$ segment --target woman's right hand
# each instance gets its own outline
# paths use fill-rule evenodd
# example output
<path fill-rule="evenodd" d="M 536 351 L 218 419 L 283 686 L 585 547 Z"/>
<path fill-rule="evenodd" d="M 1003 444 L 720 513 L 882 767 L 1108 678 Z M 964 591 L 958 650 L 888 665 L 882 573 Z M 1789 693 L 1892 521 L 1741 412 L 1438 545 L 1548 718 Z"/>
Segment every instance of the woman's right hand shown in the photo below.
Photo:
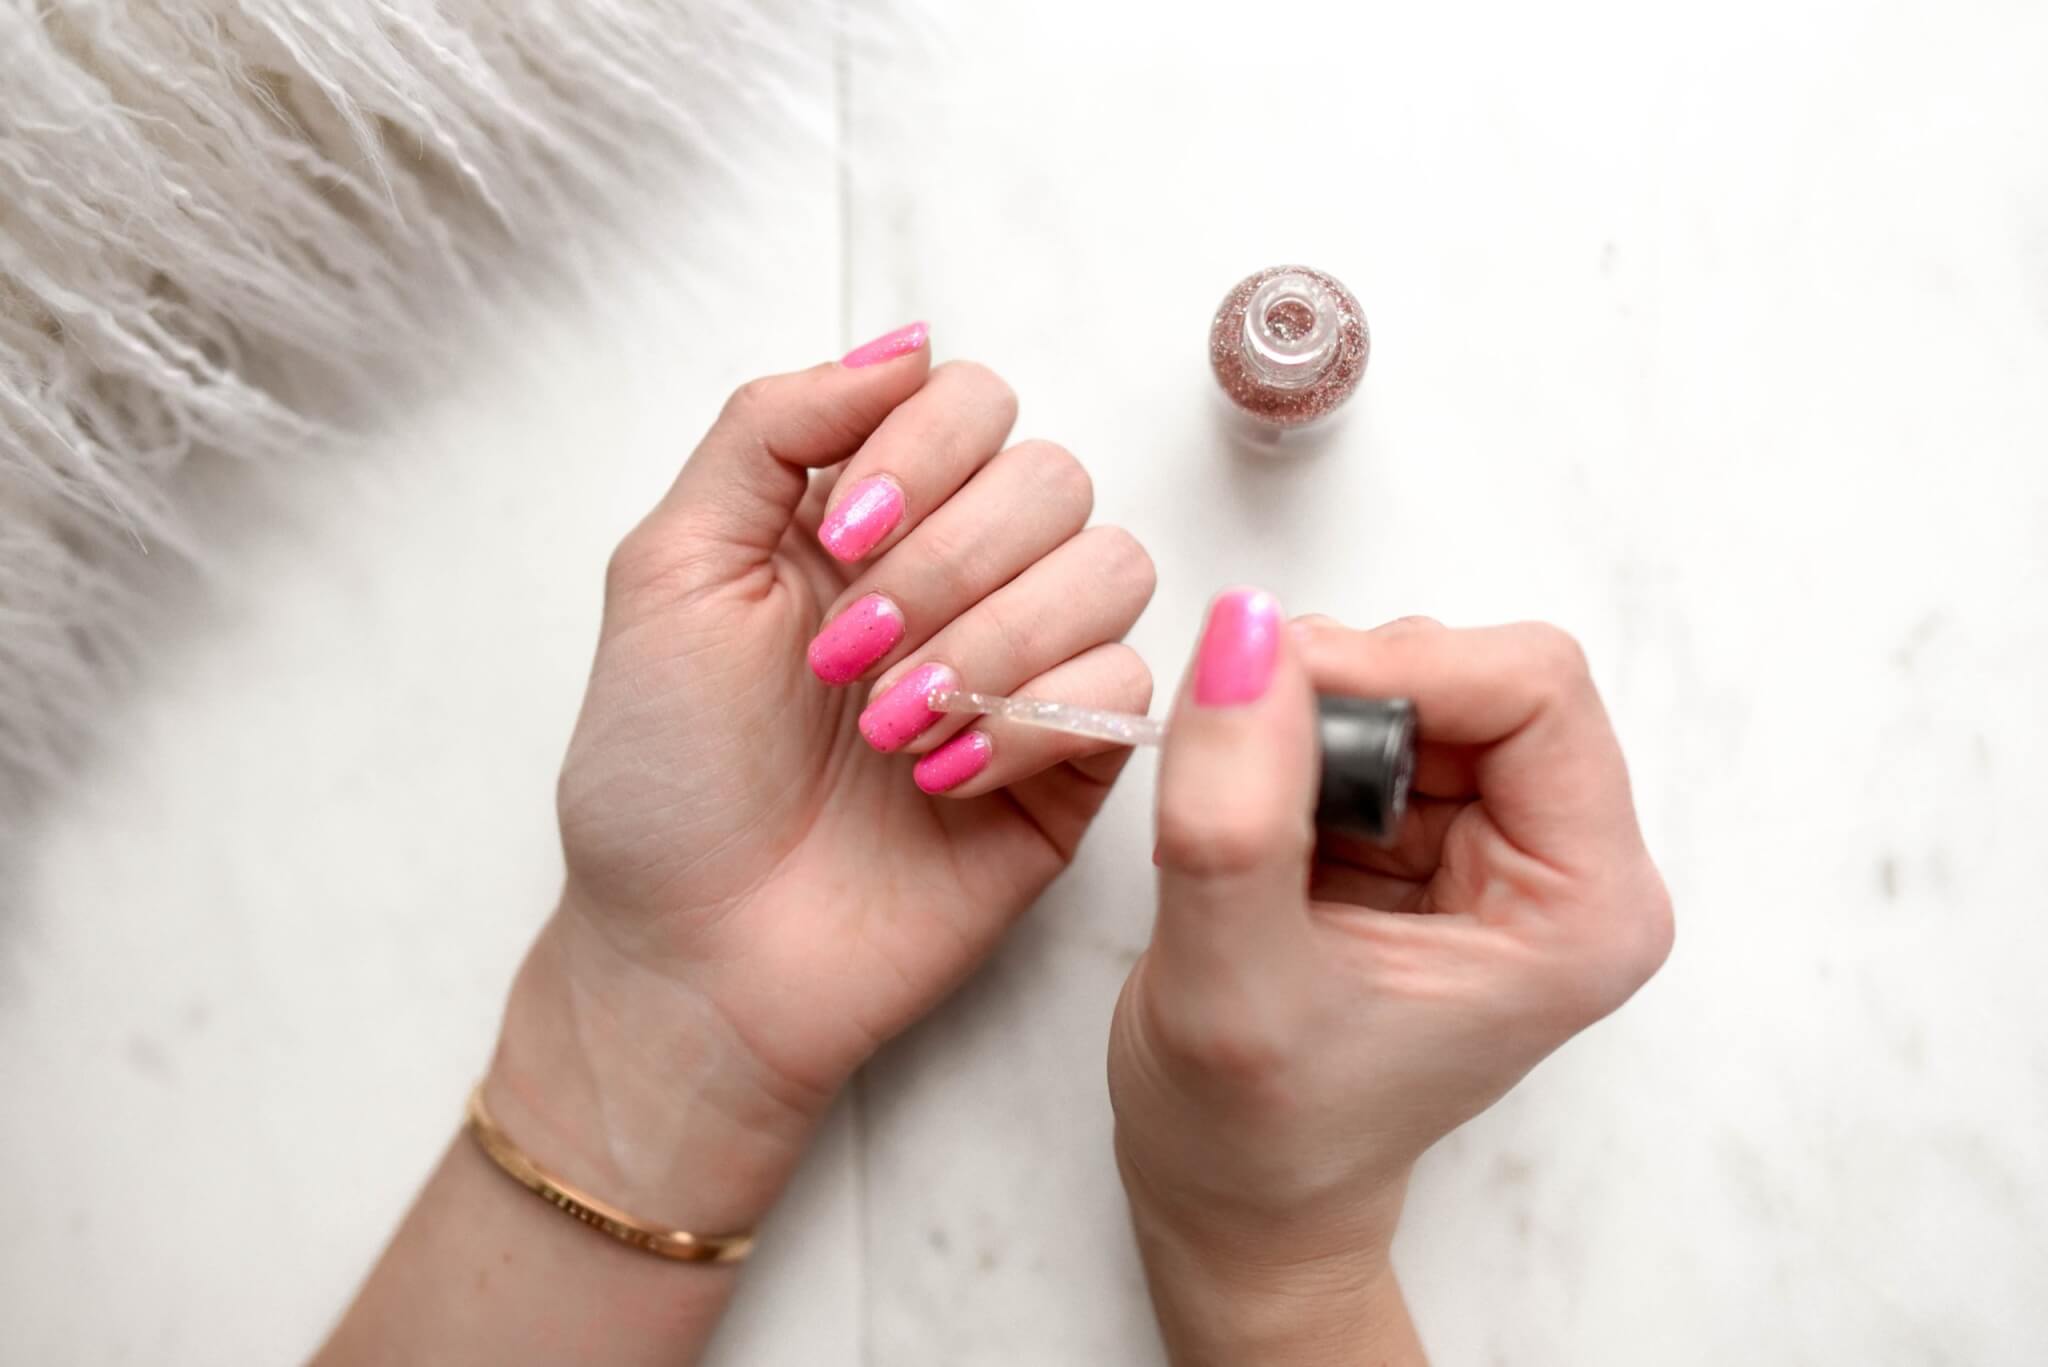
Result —
<path fill-rule="evenodd" d="M 1409 1169 L 1430 1144 L 1495 1101 L 1551 1050 L 1625 1001 L 1666 958 L 1673 934 L 1669 900 L 1639 831 L 1621 752 L 1578 646 L 1560 630 L 1535 624 L 1460 631 L 1415 618 L 1363 633 L 1311 618 L 1289 628 L 1270 595 L 1240 590 L 1217 599 L 1176 709 L 1160 775 L 1158 850 L 1160 900 L 1152 943 L 1131 974 L 1116 1013 L 1109 1060 L 1119 1159 L 1168 1345 L 1176 1362 L 1352 1362 L 1370 1344 L 1391 1360 L 1421 1360 L 1386 1259 Z M 1416 795 L 1392 849 L 1316 837 L 1311 820 L 1317 786 L 1314 693 L 1413 699 L 1421 733 Z"/>

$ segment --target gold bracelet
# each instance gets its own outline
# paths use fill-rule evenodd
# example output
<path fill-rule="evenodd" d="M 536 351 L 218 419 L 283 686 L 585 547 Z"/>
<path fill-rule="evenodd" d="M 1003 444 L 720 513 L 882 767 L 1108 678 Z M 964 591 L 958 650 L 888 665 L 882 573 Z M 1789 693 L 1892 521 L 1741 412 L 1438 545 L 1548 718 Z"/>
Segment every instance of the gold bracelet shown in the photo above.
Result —
<path fill-rule="evenodd" d="M 511 1141 L 489 1113 L 483 1098 L 484 1085 L 480 1081 L 469 1097 L 466 1126 L 486 1155 L 515 1181 L 575 1219 L 633 1247 L 664 1258 L 686 1262 L 737 1263 L 748 1257 L 754 1245 L 753 1233 L 706 1236 L 662 1229 L 645 1223 L 548 1175 Z"/>

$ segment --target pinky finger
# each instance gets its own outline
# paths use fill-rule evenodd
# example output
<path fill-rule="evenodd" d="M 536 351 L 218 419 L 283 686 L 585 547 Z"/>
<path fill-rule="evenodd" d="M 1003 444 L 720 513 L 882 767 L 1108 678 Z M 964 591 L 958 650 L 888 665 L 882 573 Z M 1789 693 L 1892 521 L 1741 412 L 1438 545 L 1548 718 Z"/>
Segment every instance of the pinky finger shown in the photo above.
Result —
<path fill-rule="evenodd" d="M 1074 781 L 1101 785 L 1113 776 L 1127 750 L 1099 740 L 984 718 L 919 759 L 912 774 L 919 787 L 928 794 L 964 798 L 977 797 L 1028 778 L 1060 764 L 1085 761 Z M 1060 701 L 1114 710 L 1142 712 L 1151 703 L 1151 674 L 1135 651 L 1120 642 L 1100 644 L 1040 675 L 1015 691 L 1016 696 Z"/>

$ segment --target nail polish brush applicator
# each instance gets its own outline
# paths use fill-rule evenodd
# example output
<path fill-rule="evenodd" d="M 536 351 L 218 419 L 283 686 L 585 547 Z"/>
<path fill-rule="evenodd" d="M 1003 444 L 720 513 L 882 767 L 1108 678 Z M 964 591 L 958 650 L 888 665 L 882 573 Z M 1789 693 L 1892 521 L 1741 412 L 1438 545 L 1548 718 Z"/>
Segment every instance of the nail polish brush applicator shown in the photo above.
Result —
<path fill-rule="evenodd" d="M 1317 698 L 1321 777 L 1315 819 L 1319 828 L 1388 844 L 1398 831 L 1414 773 L 1416 732 L 1413 705 L 1406 699 L 1371 699 L 1324 695 Z M 936 711 L 980 716 L 1134 747 L 1162 745 L 1167 732 L 1166 722 L 1145 716 L 1043 700 L 1008 697 L 944 687 L 930 693 L 926 703 Z"/>

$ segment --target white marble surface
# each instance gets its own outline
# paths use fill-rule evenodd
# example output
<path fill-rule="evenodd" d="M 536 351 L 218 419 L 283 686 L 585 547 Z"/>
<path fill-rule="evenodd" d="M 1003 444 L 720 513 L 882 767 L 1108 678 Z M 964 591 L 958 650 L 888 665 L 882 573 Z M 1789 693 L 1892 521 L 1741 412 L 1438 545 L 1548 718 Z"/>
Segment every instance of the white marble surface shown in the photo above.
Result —
<path fill-rule="evenodd" d="M 1101 517 L 1137 529 L 1161 565 L 1161 597 L 1133 640 L 1164 676 L 1178 670 L 1203 597 L 1222 581 L 1260 581 L 1303 611 L 1561 620 L 1585 639 L 1631 753 L 1647 825 L 1679 899 L 1680 947 L 1660 979 L 1427 1162 L 1398 1254 L 1427 1340 L 1444 1364 L 2037 1363 L 2048 1348 L 2048 836 L 2048 181 L 2048 12 L 2036 3 L 1384 4 L 1165 8 L 1058 3 L 949 6 L 916 46 L 804 51 L 807 127 L 838 125 L 844 149 L 792 132 L 734 202 L 680 206 L 663 251 L 615 260 L 606 304 L 545 309 L 480 341 L 467 382 L 403 413 L 361 461 L 222 519 L 229 572 L 207 606 L 166 609 L 175 648 L 107 728 L 106 753 L 38 832 L 0 924 L 0 1159 L 12 1181 L 0 1248 L 0 1361 L 250 1364 L 303 1354 L 340 1306 L 444 1140 L 512 963 L 553 891 L 550 783 L 586 666 L 602 558 L 736 379 L 816 358 L 913 315 L 932 317 L 940 353 L 988 360 L 1024 395 L 1023 430 L 1070 444 L 1096 472 Z M 771 1237 L 717 1355 L 722 1364 L 1029 1364 L 1157 1361 L 1108 1155 L 1101 1038 L 1116 987 L 1147 930 L 1149 766 L 1137 766 L 1075 869 L 978 982 L 869 1071 Z M 1237 275 L 1283 257 L 1325 265 L 1360 293 L 1376 332 L 1365 392 L 1330 450 L 1291 465 L 1234 458 L 1213 426 L 1199 346 L 1212 302 Z"/>

